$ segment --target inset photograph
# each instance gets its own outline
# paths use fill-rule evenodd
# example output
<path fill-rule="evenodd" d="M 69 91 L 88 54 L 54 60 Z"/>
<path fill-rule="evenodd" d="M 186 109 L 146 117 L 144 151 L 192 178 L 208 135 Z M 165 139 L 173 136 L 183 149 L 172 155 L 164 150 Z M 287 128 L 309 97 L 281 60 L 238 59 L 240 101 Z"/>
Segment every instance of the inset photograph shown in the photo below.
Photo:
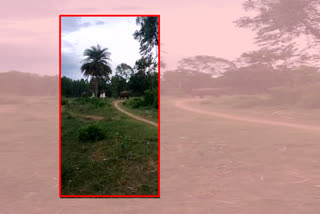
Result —
<path fill-rule="evenodd" d="M 159 159 L 160 155 L 159 96 L 159 64 L 159 15 L 137 16 L 128 16 L 60 15 L 60 143 L 60 197 L 160 197 L 159 189 L 160 183 Z"/>

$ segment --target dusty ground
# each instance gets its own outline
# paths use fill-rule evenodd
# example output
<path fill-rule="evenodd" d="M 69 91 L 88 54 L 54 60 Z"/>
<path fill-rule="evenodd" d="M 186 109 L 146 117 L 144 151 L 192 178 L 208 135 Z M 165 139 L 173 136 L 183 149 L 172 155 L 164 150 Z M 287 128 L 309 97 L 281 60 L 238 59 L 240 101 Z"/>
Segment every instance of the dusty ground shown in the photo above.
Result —
<path fill-rule="evenodd" d="M 1 213 L 78 213 L 82 214 L 95 213 L 190 213 L 194 213 L 281 214 L 285 213 L 296 214 L 320 214 L 320 160 L 320 132 L 316 131 L 231 120 L 184 110 L 176 106 L 176 100 L 161 98 L 161 199 L 62 199 L 58 198 L 59 156 L 59 125 L 58 98 L 45 100 L 38 98 L 27 103 L 0 105 L 1 124 L 0 175 L 0 188 L 2 192 L 0 199 Z"/>

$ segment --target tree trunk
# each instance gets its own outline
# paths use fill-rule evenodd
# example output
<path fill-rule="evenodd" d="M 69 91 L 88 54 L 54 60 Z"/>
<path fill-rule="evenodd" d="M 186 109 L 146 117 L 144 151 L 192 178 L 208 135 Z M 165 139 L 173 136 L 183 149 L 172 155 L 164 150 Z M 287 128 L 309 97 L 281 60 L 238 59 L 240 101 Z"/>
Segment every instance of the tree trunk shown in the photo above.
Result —
<path fill-rule="evenodd" d="M 96 77 L 95 80 L 95 97 L 98 98 L 98 77 Z"/>

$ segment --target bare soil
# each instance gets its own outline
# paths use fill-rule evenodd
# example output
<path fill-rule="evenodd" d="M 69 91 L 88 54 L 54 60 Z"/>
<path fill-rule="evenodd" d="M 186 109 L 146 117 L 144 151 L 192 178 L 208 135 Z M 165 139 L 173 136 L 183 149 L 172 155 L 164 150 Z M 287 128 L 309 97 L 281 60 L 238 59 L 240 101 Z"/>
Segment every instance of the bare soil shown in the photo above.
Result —
<path fill-rule="evenodd" d="M 84 214 L 93 213 L 102 214 L 108 212 L 120 213 L 191 214 L 195 213 L 200 214 L 214 213 L 225 214 L 281 214 L 285 213 L 296 214 L 320 214 L 320 131 L 246 122 L 238 120 L 232 120 L 182 109 L 176 106 L 177 99 L 169 99 L 161 96 L 161 189 L 161 199 L 135 199 L 112 200 L 90 199 L 60 199 L 58 194 L 59 188 L 59 115 L 58 96 L 47 103 L 39 104 L 11 104 L 15 112 L 8 112 L 8 106 L 0 106 L 0 116 L 3 122 L 0 126 L 2 133 L 0 161 L 1 165 L 0 188 L 3 193 L 0 199 L 2 213 L 75 213 Z M 185 107 L 193 107 L 192 103 L 184 103 Z"/>

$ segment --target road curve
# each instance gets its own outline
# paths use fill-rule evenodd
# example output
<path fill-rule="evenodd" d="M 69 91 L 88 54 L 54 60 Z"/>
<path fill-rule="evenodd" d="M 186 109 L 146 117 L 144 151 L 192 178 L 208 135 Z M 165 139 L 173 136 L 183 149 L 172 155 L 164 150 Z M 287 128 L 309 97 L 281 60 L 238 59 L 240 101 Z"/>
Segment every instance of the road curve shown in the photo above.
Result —
<path fill-rule="evenodd" d="M 320 126 L 316 126 L 303 124 L 293 123 L 283 122 L 258 118 L 241 116 L 235 115 L 219 112 L 202 110 L 197 108 L 191 107 L 186 104 L 189 102 L 194 102 L 197 100 L 191 99 L 185 99 L 181 100 L 175 101 L 175 106 L 178 108 L 196 113 L 201 114 L 217 117 L 225 119 L 232 120 L 247 122 L 252 123 L 267 125 L 275 126 L 279 126 L 293 128 L 308 130 L 315 131 L 320 131 Z"/>
<path fill-rule="evenodd" d="M 118 104 L 121 102 L 124 102 L 120 100 L 118 100 L 114 102 L 114 105 L 116 109 L 125 114 L 126 114 L 132 118 L 133 118 L 140 121 L 147 123 L 155 127 L 158 127 L 158 124 L 149 120 L 143 118 L 139 116 L 138 116 L 126 111 L 119 106 Z"/>

